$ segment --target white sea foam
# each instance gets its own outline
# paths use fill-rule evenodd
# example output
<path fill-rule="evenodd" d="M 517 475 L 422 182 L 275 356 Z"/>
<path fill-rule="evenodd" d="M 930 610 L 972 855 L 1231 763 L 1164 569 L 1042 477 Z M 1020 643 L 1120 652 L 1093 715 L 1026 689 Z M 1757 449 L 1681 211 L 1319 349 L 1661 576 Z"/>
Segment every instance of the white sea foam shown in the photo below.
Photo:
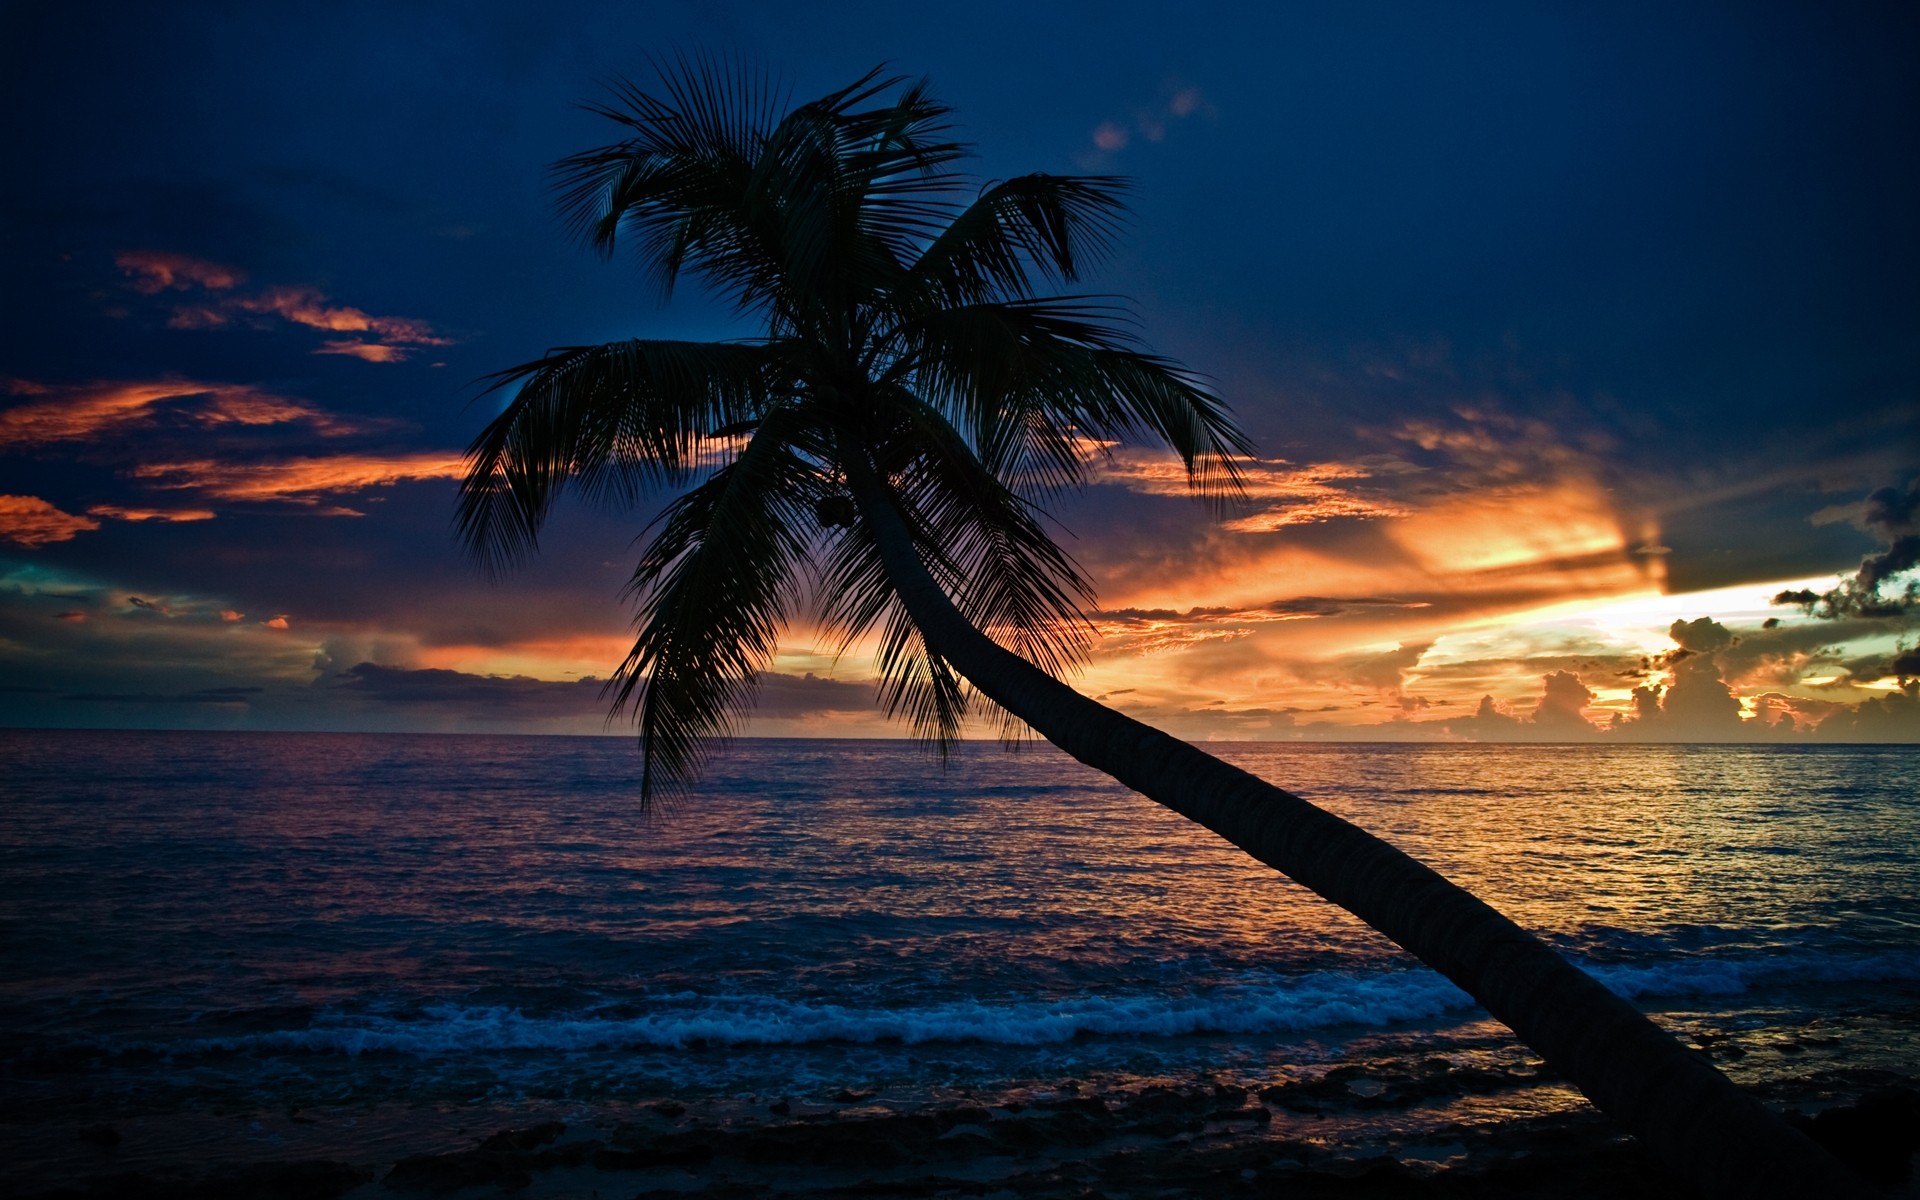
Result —
<path fill-rule="evenodd" d="M 1473 1007 L 1472 999 L 1433 972 L 1417 969 L 1369 973 L 1316 972 L 1291 977 L 1249 976 L 1222 986 L 1187 993 L 1133 992 L 1048 999 L 953 1000 L 898 1007 L 866 1006 L 760 995 L 680 993 L 649 998 L 643 1012 L 590 1011 L 539 1015 L 506 1006 L 433 1005 L 406 1016 L 371 1013 L 322 1013 L 310 1027 L 195 1042 L 201 1048 L 260 1052 L 391 1053 L 428 1057 L 489 1052 L 799 1046 L 833 1043 L 972 1043 L 1011 1046 L 1042 1046 L 1087 1039 L 1296 1033 L 1352 1025 L 1374 1027 L 1432 1018 Z M 1809 955 L 1747 960 L 1688 959 L 1651 964 L 1589 966 L 1600 980 L 1627 998 L 1738 994 L 1766 984 L 1920 978 L 1920 955 L 1890 954 L 1849 959 Z"/>

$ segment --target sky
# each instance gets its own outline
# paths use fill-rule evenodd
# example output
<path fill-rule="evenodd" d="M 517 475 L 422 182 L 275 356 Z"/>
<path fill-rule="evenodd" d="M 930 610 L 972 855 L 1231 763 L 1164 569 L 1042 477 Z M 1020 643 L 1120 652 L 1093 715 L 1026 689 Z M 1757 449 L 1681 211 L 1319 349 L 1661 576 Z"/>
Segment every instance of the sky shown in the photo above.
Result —
<path fill-rule="evenodd" d="M 886 63 L 954 106 L 981 182 L 1033 171 L 1126 174 L 1132 213 L 1119 251 L 1088 286 L 1130 298 L 1147 342 L 1210 379 L 1257 444 L 1244 504 L 1218 515 L 1186 495 L 1175 463 L 1147 447 L 1118 447 L 1087 490 L 1054 506 L 1061 540 L 1097 585 L 1099 640 L 1076 685 L 1139 718 L 1196 739 L 1920 741 L 1920 72 L 1920 13 L 1910 5 L 1624 4 L 973 5 L 482 2 L 459 4 L 6 4 L 0 17 L 6 111 L 0 391 L 0 726 L 614 733 L 600 687 L 633 640 L 624 584 L 653 510 L 565 506 L 528 567 L 491 582 L 464 558 L 449 528 L 464 447 L 503 402 L 476 381 L 553 347 L 635 337 L 736 338 L 757 330 L 693 287 L 664 303 L 630 258 L 596 259 L 565 236 L 547 180 L 553 160 L 617 138 L 583 103 L 677 55 L 713 55 L 776 75 L 799 103 Z M 892 736 L 862 647 L 842 654 L 804 623 L 786 631 L 747 734 Z"/>

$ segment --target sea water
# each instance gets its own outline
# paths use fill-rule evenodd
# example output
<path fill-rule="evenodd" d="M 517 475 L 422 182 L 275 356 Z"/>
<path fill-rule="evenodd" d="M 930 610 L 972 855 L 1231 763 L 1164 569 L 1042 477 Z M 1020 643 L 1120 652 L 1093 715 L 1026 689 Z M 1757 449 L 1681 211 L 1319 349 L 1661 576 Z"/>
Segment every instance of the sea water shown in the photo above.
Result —
<path fill-rule="evenodd" d="M 1360 1056 L 1525 1058 L 1469 998 L 1369 929 L 1211 835 L 1045 746 L 960 745 L 945 765 L 909 742 L 740 741 L 716 758 L 702 784 L 664 812 L 641 810 L 636 746 L 621 738 L 0 731 L 0 1150 L 27 1159 L 80 1124 L 313 1112 L 452 1113 L 562 1104 L 583 1112 L 658 1099 L 953 1095 L 1131 1079 L 1229 1079 L 1256 1086 Z M 1211 750 L 1374 831 L 1486 899 L 1689 1039 L 1719 1039 L 1724 1067 L 1748 1084 L 1807 1072 L 1920 1071 L 1920 747 L 1345 745 L 1235 743 Z"/>

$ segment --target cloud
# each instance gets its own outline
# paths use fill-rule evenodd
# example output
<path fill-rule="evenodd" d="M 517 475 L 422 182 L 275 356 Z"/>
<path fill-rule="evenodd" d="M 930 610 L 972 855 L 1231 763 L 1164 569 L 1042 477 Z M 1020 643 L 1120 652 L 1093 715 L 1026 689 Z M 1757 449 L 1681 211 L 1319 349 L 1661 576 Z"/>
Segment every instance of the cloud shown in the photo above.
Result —
<path fill-rule="evenodd" d="M 410 347 L 451 345 L 453 340 L 438 334 L 428 322 L 411 318 L 375 316 L 355 307 L 334 304 L 319 288 L 295 285 L 271 288 L 257 295 L 233 298 L 229 303 L 243 313 L 278 316 L 290 323 L 335 333 L 370 333 L 380 340 L 373 344 L 332 339 L 314 353 L 353 353 L 342 346 L 368 346 L 371 352 L 385 351 L 390 357 L 368 358 L 368 361 L 400 361 Z"/>
<path fill-rule="evenodd" d="M 214 511 L 206 509 L 171 509 L 131 508 L 109 505 L 93 505 L 88 508 L 89 515 L 134 522 L 158 521 L 169 523 L 195 522 L 212 519 L 217 515 Z"/>
<path fill-rule="evenodd" d="M 482 675 L 441 668 L 408 668 L 361 662 L 345 671 L 324 676 L 319 686 L 351 699 L 382 708 L 413 710 L 451 721 L 510 727 L 517 722 L 563 719 L 604 720 L 608 711 L 603 681 L 592 677 L 561 681 L 538 679 L 522 675 Z M 876 708 L 874 690 L 870 684 L 831 680 L 809 673 L 799 676 L 769 671 L 761 676 L 751 720 L 785 721 L 842 714 L 872 714 Z"/>
<path fill-rule="evenodd" d="M 1076 156 L 1082 166 L 1091 167 L 1103 163 L 1130 144 L 1135 134 L 1152 144 L 1164 141 L 1172 124 L 1199 115 L 1214 116 L 1218 113 L 1198 87 L 1169 81 L 1162 89 L 1162 97 L 1157 103 L 1137 108 L 1129 119 L 1106 119 L 1097 124 L 1090 135 L 1093 149 Z"/>
<path fill-rule="evenodd" d="M 1585 717 L 1585 710 L 1597 697 L 1576 673 L 1565 671 L 1556 671 L 1542 676 L 1543 692 L 1531 714 L 1523 715 L 1501 709 L 1491 695 L 1483 695 L 1472 716 L 1447 720 L 1442 724 L 1449 733 L 1477 741 L 1569 742 L 1595 740 L 1603 732 Z"/>
<path fill-rule="evenodd" d="M 276 285 L 245 293 L 234 290 L 246 277 L 233 268 L 179 254 L 137 250 L 115 256 L 134 290 L 147 295 L 198 290 L 220 294 L 175 304 L 167 322 L 169 329 L 202 330 L 225 328 L 241 317 L 275 317 L 294 325 L 339 334 L 364 334 L 367 338 L 330 338 L 311 353 L 349 356 L 376 363 L 404 362 L 416 348 L 455 344 L 426 321 L 415 318 L 373 315 L 357 307 L 335 303 L 324 291 L 309 285 Z"/>
<path fill-rule="evenodd" d="M 330 339 L 312 353 L 319 355 L 341 355 L 355 357 L 365 361 L 377 363 L 389 363 L 403 361 L 407 356 L 407 350 L 403 347 L 381 343 L 372 343 L 348 340 Z"/>
<path fill-rule="evenodd" d="M 1713 654 L 1731 645 L 1734 639 L 1733 634 L 1724 626 L 1710 617 L 1701 617 L 1693 621 L 1677 620 L 1669 627 L 1669 636 L 1685 651 L 1692 654 Z"/>
<path fill-rule="evenodd" d="M 428 452 L 400 455 L 349 454 L 258 463 L 234 463 L 203 459 L 138 465 L 129 473 L 163 489 L 192 489 L 218 499 L 246 502 L 279 502 L 310 506 L 318 505 L 325 496 L 414 481 L 461 478 L 465 472 L 465 458 L 452 452 Z M 360 515 L 347 510 L 337 510 L 338 515 Z"/>
<path fill-rule="evenodd" d="M 103 382 L 57 387 L 24 380 L 8 381 L 9 393 L 33 398 L 0 412 L 0 447 L 38 445 L 61 441 L 87 440 L 122 432 L 129 426 L 149 422 L 170 411 L 200 426 L 264 426 L 280 424 L 304 424 L 326 437 L 356 432 L 360 427 L 310 406 L 251 387 L 172 378 L 158 380 Z"/>
<path fill-rule="evenodd" d="M 1402 692 L 1405 676 L 1417 666 L 1422 658 L 1433 646 L 1432 642 L 1398 644 L 1393 650 L 1345 656 L 1331 660 L 1318 668 L 1319 672 L 1342 682 L 1393 694 L 1398 697 Z"/>
<path fill-rule="evenodd" d="M 150 295 L 169 290 L 185 291 L 195 286 L 211 290 L 230 289 L 245 281 L 244 273 L 221 264 L 184 255 L 165 252 L 135 250 L 116 254 L 115 262 L 129 278 L 135 291 Z"/>
<path fill-rule="evenodd" d="M 1859 506 L 1855 524 L 1884 541 L 1884 549 L 1863 558 L 1854 575 L 1824 593 L 1805 589 L 1784 591 L 1773 597 L 1773 604 L 1798 606 L 1809 615 L 1829 619 L 1848 616 L 1875 618 L 1896 618 L 1920 615 L 1920 578 L 1909 580 L 1904 588 L 1883 595 L 1883 586 L 1920 566 L 1920 478 L 1914 478 L 1903 490 L 1890 486 L 1877 489 Z M 1836 513 L 1830 509 L 1815 514 L 1816 523 L 1827 523 Z"/>
<path fill-rule="evenodd" d="M 45 500 L 36 497 L 19 495 L 0 495 L 0 540 L 29 549 L 73 539 L 79 533 L 100 528 L 97 520 L 64 512 Z"/>
<path fill-rule="evenodd" d="M 1584 717 L 1584 710 L 1595 700 L 1595 693 L 1584 684 L 1579 676 L 1571 672 L 1559 671 L 1543 676 L 1544 691 L 1539 705 L 1535 710 L 1533 722 L 1536 728 L 1550 734 L 1585 737 L 1593 733 L 1595 728 Z"/>
<path fill-rule="evenodd" d="M 1123 608 L 1098 611 L 1092 614 L 1093 625 L 1103 640 L 1098 648 L 1102 654 L 1151 654 L 1213 641 L 1233 640 L 1253 635 L 1255 626 L 1291 621 L 1335 617 L 1358 611 L 1377 611 L 1428 607 L 1426 602 L 1368 597 L 1343 598 L 1298 597 L 1250 607 L 1194 607 L 1183 611 L 1163 608 Z"/>
<path fill-rule="evenodd" d="M 1352 463 L 1325 462 L 1301 466 L 1282 459 L 1255 459 L 1242 462 L 1244 495 L 1259 511 L 1225 521 L 1223 528 L 1235 532 L 1271 532 L 1291 525 L 1314 524 L 1342 518 L 1371 519 L 1408 516 L 1409 508 L 1380 497 L 1366 495 L 1353 484 L 1374 477 L 1374 468 Z M 1163 455 L 1122 449 L 1097 468 L 1097 481 L 1119 485 L 1139 494 L 1158 496 L 1187 496 L 1192 491 L 1184 465 Z"/>

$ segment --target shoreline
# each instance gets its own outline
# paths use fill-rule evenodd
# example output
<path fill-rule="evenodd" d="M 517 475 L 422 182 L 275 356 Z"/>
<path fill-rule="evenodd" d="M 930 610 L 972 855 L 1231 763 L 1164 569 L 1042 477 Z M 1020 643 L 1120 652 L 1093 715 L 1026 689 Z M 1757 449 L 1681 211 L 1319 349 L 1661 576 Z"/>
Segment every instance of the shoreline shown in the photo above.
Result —
<path fill-rule="evenodd" d="M 311 1157 L 292 1144 L 275 1153 L 257 1113 L 250 1124 L 265 1136 L 252 1157 L 187 1136 L 173 1146 L 136 1146 L 114 1125 L 66 1129 L 86 1153 L 66 1158 L 67 1169 L 0 1188 L 12 1200 L 285 1196 L 311 1200 L 364 1200 L 392 1196 L 721 1198 L 981 1196 L 1002 1200 L 1057 1200 L 1093 1196 L 1443 1197 L 1488 1194 L 1516 1197 L 1682 1197 L 1689 1194 L 1601 1115 L 1555 1080 L 1434 1062 L 1395 1074 L 1353 1064 L 1257 1090 L 1210 1079 L 1012 1089 L 994 1096 L 909 1101 L 849 1090 L 821 1099 L 730 1097 L 690 1103 L 667 1099 L 615 1109 L 578 1104 L 520 1108 L 510 1126 L 485 1124 L 499 1109 L 438 1113 L 468 1120 L 465 1134 L 396 1124 L 346 1119 L 361 1153 Z M 1754 1091 L 1899 1195 L 1920 1195 L 1911 1167 L 1920 1142 L 1920 1080 L 1883 1071 L 1835 1070 L 1763 1084 Z M 318 1127 L 342 1114 L 288 1114 L 286 1121 Z"/>

